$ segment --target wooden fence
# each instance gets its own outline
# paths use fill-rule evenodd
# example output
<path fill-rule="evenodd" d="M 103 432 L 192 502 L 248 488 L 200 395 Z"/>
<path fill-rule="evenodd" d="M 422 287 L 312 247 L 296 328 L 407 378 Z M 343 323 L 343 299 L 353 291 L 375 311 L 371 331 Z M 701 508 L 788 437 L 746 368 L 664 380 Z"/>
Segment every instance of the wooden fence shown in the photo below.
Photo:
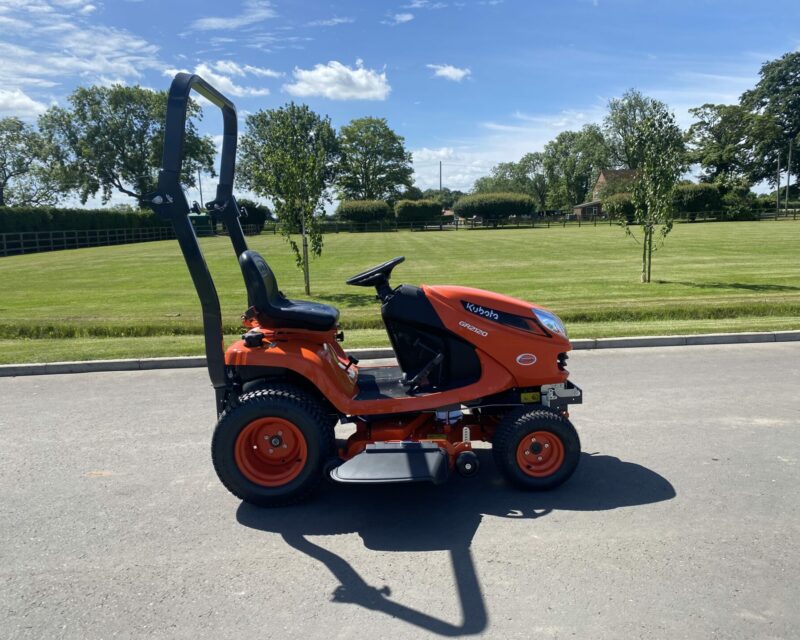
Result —
<path fill-rule="evenodd" d="M 0 257 L 5 256 L 81 248 L 136 243 L 174 239 L 175 235 L 172 227 L 152 227 L 148 228 L 130 228 L 89 230 L 40 231 L 0 233 Z M 245 233 L 252 234 L 258 231 L 256 225 L 244 225 Z"/>

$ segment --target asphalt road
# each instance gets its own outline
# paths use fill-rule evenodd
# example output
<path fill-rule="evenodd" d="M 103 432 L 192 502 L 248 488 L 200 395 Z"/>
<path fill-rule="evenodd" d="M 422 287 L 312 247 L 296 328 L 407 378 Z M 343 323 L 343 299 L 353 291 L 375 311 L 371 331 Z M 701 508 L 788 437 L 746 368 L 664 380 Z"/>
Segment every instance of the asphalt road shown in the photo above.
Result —
<path fill-rule="evenodd" d="M 478 478 L 454 478 L 445 486 L 328 487 L 312 502 L 288 509 L 261 511 L 241 505 L 219 485 L 208 458 L 214 406 L 204 370 L 149 371 L 0 379 L 0 638 L 413 638 L 472 635 L 494 638 L 796 638 L 800 632 L 800 343 L 576 352 L 570 362 L 573 379 L 585 389 L 585 403 L 571 412 L 586 452 L 574 477 L 562 489 L 532 495 L 509 489 L 499 479 L 487 454 Z"/>

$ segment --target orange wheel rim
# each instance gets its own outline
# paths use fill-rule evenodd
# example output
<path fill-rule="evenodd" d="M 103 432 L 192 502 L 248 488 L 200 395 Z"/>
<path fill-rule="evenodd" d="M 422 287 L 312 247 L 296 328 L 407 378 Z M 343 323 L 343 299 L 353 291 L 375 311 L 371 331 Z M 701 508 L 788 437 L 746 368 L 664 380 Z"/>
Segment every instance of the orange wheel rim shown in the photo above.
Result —
<path fill-rule="evenodd" d="M 517 448 L 516 460 L 521 470 L 527 475 L 533 477 L 544 477 L 552 475 L 560 468 L 564 460 L 564 446 L 560 438 L 551 432 L 543 431 L 537 431 L 528 434 L 521 440 Z"/>
<path fill-rule="evenodd" d="M 249 481 L 266 487 L 277 487 L 287 484 L 299 476 L 307 463 L 308 453 L 306 440 L 301 430 L 291 422 L 280 418 L 266 417 L 254 420 L 244 427 L 238 436 L 235 445 L 235 461 L 238 468 Z"/>

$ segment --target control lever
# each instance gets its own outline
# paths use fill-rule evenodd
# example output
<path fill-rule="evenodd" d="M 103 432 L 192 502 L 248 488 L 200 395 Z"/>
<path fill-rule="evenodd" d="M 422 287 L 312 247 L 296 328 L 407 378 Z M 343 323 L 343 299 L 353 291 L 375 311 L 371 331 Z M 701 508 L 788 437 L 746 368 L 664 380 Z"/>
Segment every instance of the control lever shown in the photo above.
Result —
<path fill-rule="evenodd" d="M 420 385 L 420 383 L 426 380 L 431 371 L 443 361 L 444 357 L 444 353 L 438 353 L 431 361 L 422 368 L 414 378 L 407 383 L 412 389 Z"/>
<path fill-rule="evenodd" d="M 348 361 L 349 361 L 347 366 L 345 367 L 345 371 L 348 371 L 352 365 L 354 365 L 358 364 L 359 360 L 351 355 L 347 354 Z"/>

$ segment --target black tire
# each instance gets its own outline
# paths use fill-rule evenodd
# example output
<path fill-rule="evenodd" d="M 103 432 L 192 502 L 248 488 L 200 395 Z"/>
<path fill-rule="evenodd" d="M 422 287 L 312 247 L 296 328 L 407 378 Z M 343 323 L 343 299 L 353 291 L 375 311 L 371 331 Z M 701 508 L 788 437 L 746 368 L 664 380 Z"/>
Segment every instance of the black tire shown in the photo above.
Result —
<path fill-rule="evenodd" d="M 283 506 L 303 500 L 311 494 L 321 481 L 324 465 L 334 454 L 334 432 L 329 419 L 318 401 L 299 388 L 286 384 L 274 384 L 247 393 L 240 397 L 240 404 L 224 412 L 217 425 L 212 440 L 212 460 L 218 476 L 225 487 L 234 495 L 244 501 L 257 506 Z M 273 417 L 289 421 L 301 432 L 304 439 L 307 453 L 305 462 L 298 475 L 281 486 L 265 486 L 247 478 L 236 462 L 236 445 L 239 435 L 251 422 L 266 417 Z"/>
<path fill-rule="evenodd" d="M 517 409 L 508 413 L 496 428 L 492 444 L 493 458 L 498 469 L 507 480 L 518 487 L 530 490 L 543 490 L 555 488 L 567 480 L 574 472 L 579 461 L 581 449 L 578 434 L 569 420 L 563 416 L 543 407 Z M 517 459 L 517 453 L 522 444 L 522 440 L 534 432 L 545 432 L 554 445 L 562 447 L 563 459 L 559 465 L 551 470 L 546 468 L 547 474 L 535 477 L 521 467 Z"/>

